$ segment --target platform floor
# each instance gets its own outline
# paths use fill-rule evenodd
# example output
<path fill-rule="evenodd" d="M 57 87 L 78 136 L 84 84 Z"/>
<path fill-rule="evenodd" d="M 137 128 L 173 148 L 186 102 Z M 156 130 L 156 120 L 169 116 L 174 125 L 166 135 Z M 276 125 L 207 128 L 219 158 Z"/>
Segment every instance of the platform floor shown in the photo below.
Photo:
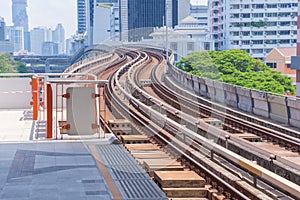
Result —
<path fill-rule="evenodd" d="M 146 200 L 168 200 L 165 195 L 136 162 L 121 144 L 114 144 L 114 137 L 106 139 L 66 140 L 33 140 L 30 121 L 12 124 L 11 120 L 19 118 L 20 112 L 13 111 L 16 113 L 11 113 L 10 121 L 12 128 L 7 124 L 3 126 L 3 120 L 0 124 L 1 129 L 0 136 L 0 200 L 65 200 L 97 200 L 123 199 Z M 1 119 L 5 118 L 3 114 L 9 115 L 10 111 L 2 111 L 0 114 Z M 23 130 L 22 127 L 29 127 Z M 19 133 L 22 129 L 23 133 Z"/>

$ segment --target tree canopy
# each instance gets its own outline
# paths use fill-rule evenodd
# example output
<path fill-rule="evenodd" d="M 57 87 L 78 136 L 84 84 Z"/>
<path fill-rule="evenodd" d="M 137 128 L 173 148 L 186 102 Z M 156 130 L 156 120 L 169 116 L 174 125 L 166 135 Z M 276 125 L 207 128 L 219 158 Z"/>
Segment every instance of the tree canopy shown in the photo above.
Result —
<path fill-rule="evenodd" d="M 280 74 L 280 72 L 273 71 L 260 60 L 252 58 L 246 51 L 240 50 L 225 50 L 223 51 L 212 51 L 194 52 L 183 58 L 177 63 L 177 67 L 192 74 L 212 79 L 218 80 L 223 82 L 241 86 L 244 87 L 280 94 L 284 94 L 288 91 L 294 95 L 296 91 L 291 78 Z"/>
<path fill-rule="evenodd" d="M 27 73 L 28 71 L 26 67 L 23 63 L 19 62 L 13 60 L 10 55 L 5 53 L 1 53 L 0 56 L 0 73 L 18 73 L 16 72 L 23 73 Z"/>

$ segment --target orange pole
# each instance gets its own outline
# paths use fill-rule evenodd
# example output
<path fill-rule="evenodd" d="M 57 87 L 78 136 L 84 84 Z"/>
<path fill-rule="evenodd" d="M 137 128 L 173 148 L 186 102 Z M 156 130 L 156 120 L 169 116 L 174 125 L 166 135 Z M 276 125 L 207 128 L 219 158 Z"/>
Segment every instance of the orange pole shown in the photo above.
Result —
<path fill-rule="evenodd" d="M 47 84 L 47 138 L 52 138 L 53 134 L 52 135 L 53 131 L 52 129 L 53 119 L 53 97 L 51 84 Z"/>
<path fill-rule="evenodd" d="M 39 103 L 39 78 L 32 78 L 32 83 L 31 81 L 32 89 L 32 95 L 33 103 L 32 101 L 33 111 L 33 120 L 38 120 Z"/>

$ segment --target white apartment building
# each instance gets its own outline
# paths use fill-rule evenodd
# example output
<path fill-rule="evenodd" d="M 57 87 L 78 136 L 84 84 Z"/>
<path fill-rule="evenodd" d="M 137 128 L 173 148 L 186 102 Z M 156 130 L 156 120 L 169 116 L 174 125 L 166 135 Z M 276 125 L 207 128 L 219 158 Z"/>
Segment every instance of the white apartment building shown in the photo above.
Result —
<path fill-rule="evenodd" d="M 263 59 L 274 47 L 296 47 L 297 35 L 297 17 L 298 5 L 297 0 L 209 0 L 210 20 L 209 24 L 214 44 L 216 50 L 231 49 L 243 49 L 250 53 L 252 57 Z"/>

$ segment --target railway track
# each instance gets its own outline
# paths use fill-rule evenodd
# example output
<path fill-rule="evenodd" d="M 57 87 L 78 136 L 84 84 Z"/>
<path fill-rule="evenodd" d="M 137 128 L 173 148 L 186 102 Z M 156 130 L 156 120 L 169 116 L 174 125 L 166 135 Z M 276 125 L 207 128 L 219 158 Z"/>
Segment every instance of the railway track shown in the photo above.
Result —
<path fill-rule="evenodd" d="M 134 112 L 130 109 L 129 111 L 128 108 L 124 103 L 123 101 L 118 101 L 117 98 L 118 94 L 114 94 L 114 92 L 113 88 L 116 83 L 114 82 L 117 81 L 112 79 L 111 83 L 109 87 L 107 87 L 108 91 L 107 92 L 108 97 L 112 102 L 116 102 L 116 104 L 114 106 L 119 108 L 119 110 L 122 114 L 121 115 L 126 118 L 129 118 L 133 120 L 133 122 L 137 123 L 138 125 L 136 129 L 143 129 L 143 131 L 141 130 L 139 130 L 143 132 L 147 132 L 151 131 L 154 136 L 157 132 L 157 127 L 155 130 L 155 126 L 151 127 L 149 125 L 149 120 L 148 122 L 144 121 L 146 119 L 145 118 L 139 115 L 137 114 L 139 113 Z M 214 182 L 214 186 L 216 187 L 212 188 L 212 189 L 216 190 L 217 185 L 220 186 L 220 184 L 216 184 L 216 182 Z M 237 195 L 232 192 L 233 194 L 232 196 L 233 198 Z M 242 199 L 247 199 L 247 197 L 241 194 L 244 198 Z M 235 189 L 232 190 L 236 193 Z M 115 77 L 118 77 L 118 75 L 115 75 Z M 223 181 L 220 178 L 221 182 Z M 213 180 L 215 179 L 210 179 Z"/>
<path fill-rule="evenodd" d="M 147 64 L 153 64 L 152 60 L 156 59 L 159 65 L 163 62 L 163 58 L 157 55 L 153 52 L 146 52 L 131 50 L 125 53 L 131 58 L 125 62 L 121 63 L 116 67 L 113 63 L 111 68 L 118 69 L 105 74 L 110 81 L 109 85 L 104 90 L 106 102 L 115 115 L 116 119 L 129 119 L 132 123 L 135 132 L 139 131 L 144 134 L 148 133 L 148 141 L 161 149 L 173 158 L 175 157 L 184 169 L 194 170 L 205 181 L 206 189 L 212 193 L 220 195 L 220 199 L 272 199 L 272 194 L 268 193 L 264 194 L 254 187 L 245 179 L 237 178 L 229 169 L 230 162 L 226 167 L 224 157 L 219 155 L 226 154 L 225 159 L 230 160 L 239 159 L 236 161 L 245 168 L 251 168 L 250 173 L 254 176 L 264 176 L 259 178 L 272 180 L 280 183 L 282 188 L 293 197 L 297 197 L 297 192 L 298 186 L 279 177 L 240 157 L 229 152 L 225 148 L 216 146 L 212 142 L 179 124 L 176 117 L 172 119 L 166 119 L 165 112 L 162 114 L 156 111 L 166 107 L 165 103 L 153 98 L 145 92 L 139 79 L 140 75 Z M 214 159 L 211 159 L 198 152 L 200 151 L 208 151 L 205 148 L 214 146 Z M 182 115 L 175 109 L 170 108 L 168 112 L 174 116 Z M 156 174 L 154 178 L 162 187 L 163 182 L 159 179 L 159 175 Z M 165 192 L 173 194 L 175 190 L 166 189 Z M 225 163 L 218 166 L 214 160 Z M 258 181 L 258 188 L 264 181 Z M 257 194 L 260 194 L 262 198 Z M 271 196 L 270 198 L 266 194 Z"/>

